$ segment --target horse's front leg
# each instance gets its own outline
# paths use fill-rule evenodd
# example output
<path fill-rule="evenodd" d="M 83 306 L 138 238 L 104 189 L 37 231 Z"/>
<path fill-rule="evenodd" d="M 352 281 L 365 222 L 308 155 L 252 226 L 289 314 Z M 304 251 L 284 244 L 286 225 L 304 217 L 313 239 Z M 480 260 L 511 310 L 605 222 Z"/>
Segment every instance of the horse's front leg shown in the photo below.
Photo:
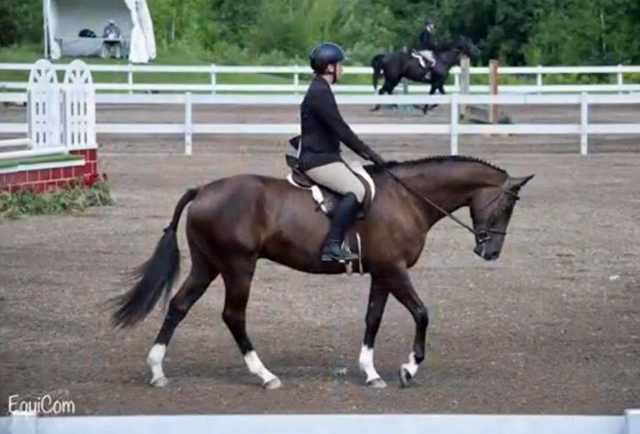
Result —
<path fill-rule="evenodd" d="M 406 387 L 410 385 L 411 380 L 416 374 L 419 366 L 425 358 L 425 347 L 426 335 L 429 319 L 427 309 L 415 291 L 409 277 L 406 272 L 396 280 L 391 288 L 391 293 L 401 304 L 407 308 L 415 320 L 416 328 L 413 347 L 413 351 L 410 353 L 408 362 L 401 365 L 399 374 L 400 378 L 401 386 Z"/>
<path fill-rule="evenodd" d="M 366 322 L 366 329 L 364 339 L 359 358 L 359 364 L 360 368 L 366 375 L 366 385 L 375 388 L 386 388 L 386 384 L 381 378 L 375 369 L 373 358 L 374 351 L 373 351 L 375 339 L 378 331 L 389 294 L 389 284 L 383 278 L 372 276 L 369 300 L 365 322 Z"/>
<path fill-rule="evenodd" d="M 425 104 L 423 108 L 423 113 L 426 115 L 428 112 L 429 111 L 436 107 L 437 107 L 437 105 L 433 105 Z M 435 94 L 435 93 L 438 88 L 438 87 L 435 83 L 431 83 L 431 86 L 429 94 L 430 96 Z"/>

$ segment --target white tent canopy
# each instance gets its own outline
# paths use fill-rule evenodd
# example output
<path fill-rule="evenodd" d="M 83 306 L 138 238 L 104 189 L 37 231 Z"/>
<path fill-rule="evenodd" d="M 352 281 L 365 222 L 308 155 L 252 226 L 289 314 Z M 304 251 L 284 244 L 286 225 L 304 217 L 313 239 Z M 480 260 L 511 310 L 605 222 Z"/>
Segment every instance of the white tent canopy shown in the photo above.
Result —
<path fill-rule="evenodd" d="M 109 20 L 113 19 L 121 30 L 124 41 L 124 47 L 131 62 L 141 62 L 145 63 L 156 57 L 156 50 L 151 17 L 145 0 L 43 0 L 43 8 L 45 39 L 45 55 L 54 59 L 58 59 L 62 56 L 89 56 L 98 54 L 102 46 L 102 33 Z M 96 34 L 97 38 L 80 37 L 79 32 L 84 29 L 89 29 Z"/>

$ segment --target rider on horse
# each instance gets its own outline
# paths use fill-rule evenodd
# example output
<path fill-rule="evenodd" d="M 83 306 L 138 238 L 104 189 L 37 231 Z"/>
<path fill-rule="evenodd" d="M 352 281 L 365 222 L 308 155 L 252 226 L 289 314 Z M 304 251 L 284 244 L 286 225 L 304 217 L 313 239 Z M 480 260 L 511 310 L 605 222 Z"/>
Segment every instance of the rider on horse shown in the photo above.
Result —
<path fill-rule="evenodd" d="M 346 231 L 355 220 L 359 206 L 363 203 L 366 188 L 341 158 L 340 141 L 363 158 L 371 161 L 375 164 L 383 164 L 384 160 L 358 137 L 345 122 L 339 111 L 330 85 L 339 79 L 343 71 L 342 62 L 345 58 L 342 48 L 332 43 L 324 43 L 315 47 L 310 54 L 311 66 L 316 75 L 309 87 L 300 108 L 301 116 L 301 137 L 299 167 L 311 180 L 343 196 L 336 209 L 331 222 L 328 236 L 320 254 L 323 261 L 356 261 L 357 256 L 345 251 L 342 246 Z"/>
<path fill-rule="evenodd" d="M 438 50 L 438 46 L 435 42 L 432 33 L 435 28 L 435 21 L 429 17 L 424 21 L 424 27 L 419 34 L 415 50 L 424 58 L 429 62 L 427 74 L 427 79 L 430 74 L 430 70 L 435 66 L 436 62 L 434 51 Z"/>

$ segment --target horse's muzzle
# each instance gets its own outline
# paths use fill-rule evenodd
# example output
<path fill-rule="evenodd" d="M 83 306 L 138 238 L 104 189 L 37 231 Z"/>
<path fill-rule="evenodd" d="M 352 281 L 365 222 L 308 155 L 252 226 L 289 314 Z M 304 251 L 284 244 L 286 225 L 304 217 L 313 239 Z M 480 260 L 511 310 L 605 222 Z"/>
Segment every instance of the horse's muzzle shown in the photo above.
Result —
<path fill-rule="evenodd" d="M 500 254 L 500 250 L 491 250 L 487 249 L 487 245 L 483 242 L 476 245 L 474 249 L 474 253 L 483 259 L 487 261 L 491 261 L 499 259 Z"/>

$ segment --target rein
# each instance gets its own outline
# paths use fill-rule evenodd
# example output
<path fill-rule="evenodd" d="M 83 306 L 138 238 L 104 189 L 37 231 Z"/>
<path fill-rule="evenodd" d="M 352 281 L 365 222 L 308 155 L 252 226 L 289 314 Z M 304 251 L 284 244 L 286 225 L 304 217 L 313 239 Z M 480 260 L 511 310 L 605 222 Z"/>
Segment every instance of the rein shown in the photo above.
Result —
<path fill-rule="evenodd" d="M 418 193 L 402 181 L 387 168 L 382 169 L 395 181 L 405 188 L 411 194 L 430 205 L 455 222 L 459 225 L 466 229 L 476 237 L 480 243 L 488 241 L 492 237 L 488 234 L 496 233 L 494 234 L 506 235 L 506 232 L 490 228 L 484 229 L 477 231 L 438 205 L 428 198 Z M 482 206 L 479 210 L 482 210 L 501 198 L 503 194 L 507 194 L 519 199 L 518 195 L 505 189 L 506 186 L 510 178 L 508 177 L 507 179 L 501 187 L 501 192 L 488 202 Z M 489 219 L 490 223 L 493 219 Z"/>

